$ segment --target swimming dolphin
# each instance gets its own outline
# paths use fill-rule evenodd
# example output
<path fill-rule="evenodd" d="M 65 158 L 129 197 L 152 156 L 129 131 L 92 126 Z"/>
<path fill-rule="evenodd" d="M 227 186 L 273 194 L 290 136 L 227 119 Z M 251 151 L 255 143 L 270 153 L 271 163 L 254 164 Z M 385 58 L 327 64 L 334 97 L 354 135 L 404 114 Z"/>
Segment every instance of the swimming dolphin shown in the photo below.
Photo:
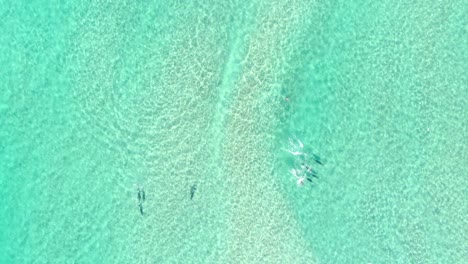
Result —
<path fill-rule="evenodd" d="M 195 192 L 197 189 L 197 187 L 195 183 L 194 186 L 193 184 L 190 191 L 191 193 L 191 201 L 193 199 Z"/>
<path fill-rule="evenodd" d="M 143 203 L 145 200 L 145 192 L 143 188 L 141 188 L 142 198 Z"/>
<path fill-rule="evenodd" d="M 301 166 L 305 168 L 306 168 L 307 172 L 312 173 L 313 171 L 312 167 L 304 163 L 302 163 Z"/>
<path fill-rule="evenodd" d="M 138 191 L 137 198 L 138 196 L 138 201 L 141 202 L 141 192 L 139 188 L 138 187 Z"/>
<path fill-rule="evenodd" d="M 310 182 L 311 182 L 313 181 L 309 178 L 305 178 Z"/>
<path fill-rule="evenodd" d="M 323 163 L 321 161 L 320 157 L 318 155 L 312 154 L 312 157 L 311 158 L 316 162 L 321 165 L 323 165 Z"/>
<path fill-rule="evenodd" d="M 311 167 L 303 163 L 302 162 L 302 166 L 307 169 L 306 174 L 316 178 L 319 178 L 317 174 L 313 171 Z"/>
<path fill-rule="evenodd" d="M 144 215 L 143 208 L 143 206 L 141 202 L 138 206 L 139 208 L 139 212 L 140 210 L 141 215 Z"/>

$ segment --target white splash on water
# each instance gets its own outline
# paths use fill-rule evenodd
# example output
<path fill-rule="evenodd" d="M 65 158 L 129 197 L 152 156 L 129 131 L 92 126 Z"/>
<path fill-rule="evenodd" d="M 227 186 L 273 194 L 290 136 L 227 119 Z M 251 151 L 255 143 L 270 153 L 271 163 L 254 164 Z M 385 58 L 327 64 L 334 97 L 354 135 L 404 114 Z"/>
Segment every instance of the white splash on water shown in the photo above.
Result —
<path fill-rule="evenodd" d="M 299 144 L 300 148 L 303 148 L 304 146 L 302 142 L 298 139 L 297 140 Z"/>
<path fill-rule="evenodd" d="M 286 151 L 295 156 L 302 155 L 306 155 L 306 153 L 298 151 L 293 151 L 285 149 L 281 149 L 285 151 Z"/>
<path fill-rule="evenodd" d="M 297 182 L 296 182 L 298 186 L 303 186 L 305 182 L 306 177 L 304 176 L 297 176 L 299 175 L 297 174 L 301 172 L 295 169 L 291 169 L 290 172 L 297 180 Z"/>
<path fill-rule="evenodd" d="M 305 182 L 306 177 L 305 179 L 305 177 L 300 177 L 297 181 L 297 185 L 299 186 L 303 186 Z"/>

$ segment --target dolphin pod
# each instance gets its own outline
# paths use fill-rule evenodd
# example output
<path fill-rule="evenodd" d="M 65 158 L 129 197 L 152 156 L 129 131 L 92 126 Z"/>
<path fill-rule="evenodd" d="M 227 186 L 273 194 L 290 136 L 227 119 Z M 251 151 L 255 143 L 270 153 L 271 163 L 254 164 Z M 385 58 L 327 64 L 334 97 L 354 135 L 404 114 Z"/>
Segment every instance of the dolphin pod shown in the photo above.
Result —
<path fill-rule="evenodd" d="M 296 157 L 294 159 L 296 165 L 300 160 L 300 168 L 297 169 L 295 168 L 290 169 L 289 171 L 297 180 L 297 185 L 304 185 L 304 181 L 306 180 L 312 183 L 313 182 L 312 178 L 319 178 L 316 170 L 311 167 L 306 160 L 311 159 L 316 163 L 322 166 L 324 165 L 319 155 L 312 153 L 308 153 L 304 151 L 305 147 L 303 142 L 296 138 L 289 138 L 289 149 L 282 148 L 281 150 L 285 151 Z"/>

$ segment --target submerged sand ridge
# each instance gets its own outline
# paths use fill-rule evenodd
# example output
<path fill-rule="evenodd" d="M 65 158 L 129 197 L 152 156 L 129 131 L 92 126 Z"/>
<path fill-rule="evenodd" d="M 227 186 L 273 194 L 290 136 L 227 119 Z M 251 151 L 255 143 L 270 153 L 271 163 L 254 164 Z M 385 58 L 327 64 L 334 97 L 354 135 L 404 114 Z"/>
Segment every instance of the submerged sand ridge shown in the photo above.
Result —
<path fill-rule="evenodd" d="M 291 45 L 282 40 L 289 37 L 294 38 L 293 34 L 305 26 L 299 17 L 308 11 L 308 7 L 299 2 L 287 3 L 283 2 L 261 5 L 257 20 L 258 24 L 255 33 L 249 36 L 246 55 L 241 68 L 241 73 L 235 87 L 234 103 L 229 113 L 229 121 L 226 128 L 226 145 L 224 151 L 225 176 L 229 186 L 228 251 L 230 258 L 245 263 L 250 262 L 311 263 L 313 258 L 312 250 L 301 237 L 301 232 L 293 215 L 288 209 L 287 203 L 282 195 L 274 177 L 283 177 L 273 170 L 275 155 L 274 132 L 279 121 L 276 115 L 281 106 L 281 96 L 276 81 L 281 78 L 279 74 L 286 65 L 278 57 L 292 57 Z M 283 17 L 285 9 L 288 16 Z M 283 23 L 276 23 L 279 19 Z"/>

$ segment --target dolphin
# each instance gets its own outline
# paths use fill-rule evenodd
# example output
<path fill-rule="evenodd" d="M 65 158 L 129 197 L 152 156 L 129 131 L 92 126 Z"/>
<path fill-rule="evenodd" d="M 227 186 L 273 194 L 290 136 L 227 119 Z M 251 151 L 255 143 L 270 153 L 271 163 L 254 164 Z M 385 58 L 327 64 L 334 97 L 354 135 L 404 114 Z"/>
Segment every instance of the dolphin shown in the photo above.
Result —
<path fill-rule="evenodd" d="M 195 184 L 191 186 L 191 191 L 190 189 L 191 195 L 191 201 L 193 199 L 195 192 L 197 189 L 197 188 L 196 184 Z"/>
<path fill-rule="evenodd" d="M 143 208 L 143 206 L 141 202 L 138 206 L 139 208 L 139 212 L 140 210 L 141 215 L 144 215 Z"/>
<path fill-rule="evenodd" d="M 321 161 L 320 157 L 318 155 L 312 154 L 312 159 L 316 162 L 321 165 L 324 165 Z"/>
<path fill-rule="evenodd" d="M 307 172 L 312 173 L 313 171 L 312 167 L 304 163 L 302 163 L 301 166 L 305 168 L 307 171 Z"/>

